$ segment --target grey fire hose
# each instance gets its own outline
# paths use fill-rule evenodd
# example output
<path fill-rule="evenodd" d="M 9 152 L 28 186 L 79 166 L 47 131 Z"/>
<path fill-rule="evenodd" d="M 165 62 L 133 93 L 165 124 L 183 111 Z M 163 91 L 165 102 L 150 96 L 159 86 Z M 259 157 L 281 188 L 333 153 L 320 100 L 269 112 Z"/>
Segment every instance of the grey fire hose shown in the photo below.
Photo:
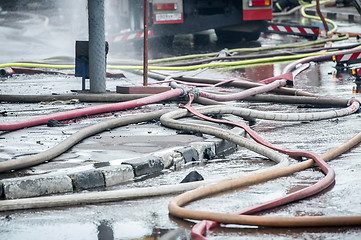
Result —
<path fill-rule="evenodd" d="M 96 192 L 81 193 L 69 195 L 49 196 L 0 201 L 0 211 L 17 210 L 22 209 L 41 208 L 67 206 L 72 206 L 82 204 L 86 204 L 125 200 L 126 199 L 131 199 L 177 193 L 189 190 L 209 184 L 233 179 L 247 175 L 246 172 L 217 179 L 173 185 L 160 186 L 144 188 L 125 189 L 119 190 Z M 191 124 L 193 129 L 201 132 L 215 135 L 231 141 L 241 146 L 257 152 L 262 155 L 277 163 L 277 164 L 267 169 L 263 169 L 253 172 L 255 173 L 259 173 L 276 169 L 288 166 L 289 162 L 286 156 L 253 141 L 235 134 L 228 130 L 204 125 L 195 124 Z M 177 115 L 181 114 L 182 115 L 186 114 L 186 110 L 178 110 L 173 112 Z M 182 125 L 185 123 L 181 122 L 182 123 L 174 123 L 177 125 Z M 164 119 L 168 119 L 166 115 Z M 129 117 L 129 122 L 132 117 Z"/>

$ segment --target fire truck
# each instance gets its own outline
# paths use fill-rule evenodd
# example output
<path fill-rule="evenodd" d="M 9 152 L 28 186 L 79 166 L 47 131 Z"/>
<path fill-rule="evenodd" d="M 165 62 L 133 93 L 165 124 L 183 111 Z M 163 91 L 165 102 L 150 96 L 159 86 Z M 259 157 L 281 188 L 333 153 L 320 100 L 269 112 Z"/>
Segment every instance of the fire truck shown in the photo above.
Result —
<path fill-rule="evenodd" d="M 242 38 L 246 40 L 257 40 L 262 32 L 266 30 L 267 26 L 267 20 L 272 19 L 272 0 L 149 0 L 149 36 L 159 39 L 171 39 L 178 34 L 185 34 L 201 32 L 205 30 L 214 29 L 219 40 L 238 39 Z M 114 15 L 116 20 L 108 21 L 107 25 L 117 25 L 112 30 L 117 29 L 111 32 L 112 41 L 119 41 L 133 39 L 142 37 L 141 33 L 144 25 L 144 0 L 104 0 L 104 3 L 108 5 L 108 10 Z M 0 7 L 4 9 L 21 9 L 27 6 L 42 8 L 53 7 L 60 4 L 64 1 L 48 0 L 0 0 Z"/>
<path fill-rule="evenodd" d="M 219 40 L 236 39 L 242 38 L 249 41 L 258 39 L 261 32 L 265 31 L 267 27 L 267 22 L 272 19 L 272 0 L 149 0 L 149 36 L 159 37 L 163 39 L 171 39 L 175 35 L 201 32 L 210 29 L 214 29 Z M 112 4 L 117 10 L 122 34 L 113 40 L 125 40 L 131 38 L 142 37 L 141 32 L 144 25 L 144 0 L 113 0 Z"/>

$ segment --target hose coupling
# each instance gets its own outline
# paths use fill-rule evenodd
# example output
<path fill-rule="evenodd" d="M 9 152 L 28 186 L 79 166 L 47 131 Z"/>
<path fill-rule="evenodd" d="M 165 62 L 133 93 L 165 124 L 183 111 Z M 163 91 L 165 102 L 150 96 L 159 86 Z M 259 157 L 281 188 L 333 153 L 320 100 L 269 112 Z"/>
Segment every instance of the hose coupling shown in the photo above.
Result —
<path fill-rule="evenodd" d="M 14 70 L 11 68 L 6 68 L 8 67 L 0 69 L 0 77 L 9 77 L 13 75 L 14 74 Z"/>
<path fill-rule="evenodd" d="M 169 82 L 169 86 L 173 89 L 182 88 L 179 84 L 174 81 L 170 81 L 172 82 Z M 171 80 L 173 79 L 169 79 L 167 80 Z"/>
<path fill-rule="evenodd" d="M 190 90 L 190 88 L 182 87 L 177 83 L 175 81 L 171 81 L 169 84 L 170 87 L 174 89 L 182 89 L 183 91 L 183 93 L 178 97 L 184 97 L 188 95 Z"/>
<path fill-rule="evenodd" d="M 196 100 L 200 95 L 200 92 L 198 88 L 193 87 L 189 89 L 188 95 L 190 94 L 194 94 L 193 95 Z"/>
<path fill-rule="evenodd" d="M 358 108 L 357 112 L 360 112 L 361 105 L 360 101 L 353 97 L 354 98 L 349 99 L 348 104 L 347 102 L 347 106 L 351 106 L 353 103 L 357 102 L 359 104 L 359 108 Z"/>
<path fill-rule="evenodd" d="M 217 57 L 226 57 L 231 56 L 231 55 L 226 47 L 225 49 L 223 49 L 218 53 Z"/>

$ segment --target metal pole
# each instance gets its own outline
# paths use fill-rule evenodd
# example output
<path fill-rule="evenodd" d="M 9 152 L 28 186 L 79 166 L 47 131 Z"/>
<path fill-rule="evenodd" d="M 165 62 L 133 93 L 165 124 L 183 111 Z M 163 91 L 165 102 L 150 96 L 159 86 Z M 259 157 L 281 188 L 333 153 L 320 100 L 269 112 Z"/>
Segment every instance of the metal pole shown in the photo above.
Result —
<path fill-rule="evenodd" d="M 104 17 L 104 0 L 88 0 L 88 5 L 89 37 L 89 68 L 90 88 L 90 92 L 95 93 L 106 93 L 106 86 L 105 82 L 106 70 L 105 42 Z"/>
<path fill-rule="evenodd" d="M 144 49 L 143 68 L 143 86 L 147 86 L 148 84 L 148 13 L 149 7 L 148 0 L 144 0 Z"/>
<path fill-rule="evenodd" d="M 327 23 L 322 14 L 320 8 L 320 1 L 318 0 L 316 0 L 316 11 L 322 22 L 326 32 L 326 36 L 329 30 Z"/>

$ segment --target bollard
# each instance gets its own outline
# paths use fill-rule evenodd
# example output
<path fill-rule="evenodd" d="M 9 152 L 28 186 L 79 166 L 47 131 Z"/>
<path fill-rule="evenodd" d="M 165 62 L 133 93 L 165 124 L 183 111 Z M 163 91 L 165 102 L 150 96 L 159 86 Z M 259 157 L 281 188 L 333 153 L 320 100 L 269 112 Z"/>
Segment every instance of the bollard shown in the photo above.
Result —
<path fill-rule="evenodd" d="M 106 71 L 105 45 L 104 14 L 104 0 L 88 0 L 88 5 L 89 37 L 89 66 L 90 88 L 90 92 L 95 93 L 105 93 L 106 91 L 105 77 Z"/>

